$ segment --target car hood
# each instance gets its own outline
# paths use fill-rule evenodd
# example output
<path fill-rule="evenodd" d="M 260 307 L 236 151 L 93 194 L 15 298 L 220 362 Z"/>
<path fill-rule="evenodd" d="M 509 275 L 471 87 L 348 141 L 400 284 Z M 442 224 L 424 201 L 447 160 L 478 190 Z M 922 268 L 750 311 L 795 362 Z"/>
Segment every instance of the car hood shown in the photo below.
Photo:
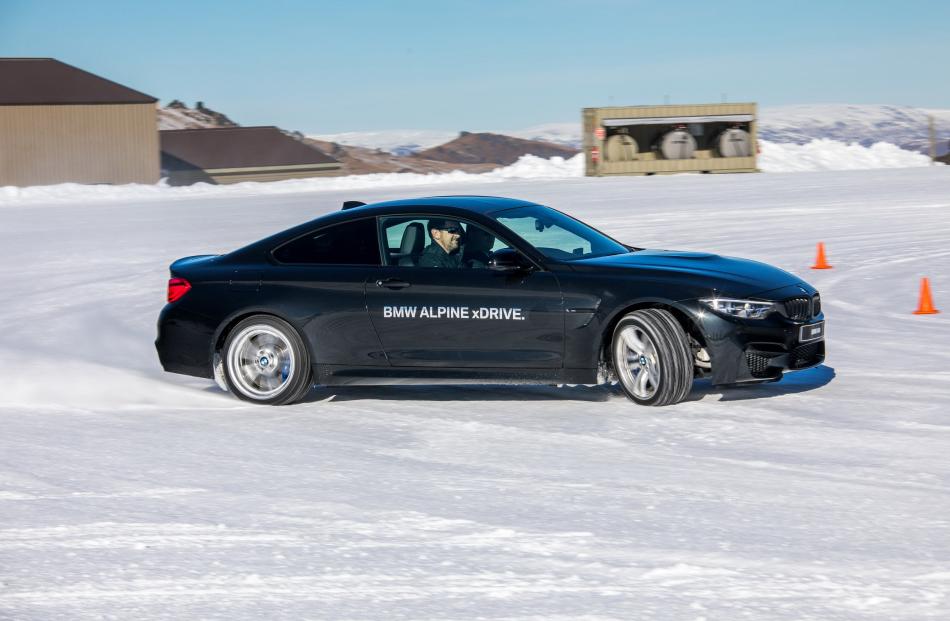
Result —
<path fill-rule="evenodd" d="M 692 284 L 699 290 L 707 292 L 714 291 L 721 295 L 742 296 L 751 296 L 802 282 L 800 278 L 790 273 L 767 264 L 746 259 L 729 257 L 709 253 L 647 249 L 623 254 L 600 257 L 577 261 L 570 264 L 581 270 L 619 270 L 648 279 L 669 279 L 686 284 Z"/>

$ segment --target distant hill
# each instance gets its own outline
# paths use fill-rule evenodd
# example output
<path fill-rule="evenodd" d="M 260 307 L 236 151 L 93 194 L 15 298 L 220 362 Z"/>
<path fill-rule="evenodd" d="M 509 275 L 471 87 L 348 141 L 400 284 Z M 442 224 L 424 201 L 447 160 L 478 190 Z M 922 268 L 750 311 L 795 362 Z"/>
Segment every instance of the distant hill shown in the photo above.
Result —
<path fill-rule="evenodd" d="M 407 130 L 351 132 L 321 136 L 305 136 L 297 132 L 286 132 L 343 162 L 340 175 L 390 172 L 444 172 L 455 170 L 482 172 L 513 163 L 522 155 L 529 154 L 545 158 L 556 156 L 569 158 L 578 152 L 581 140 L 580 120 L 575 123 L 553 123 L 504 133 L 492 132 L 461 132 L 454 139 L 449 131 Z M 928 116 L 933 115 L 936 121 L 938 155 L 947 155 L 950 138 L 950 110 L 940 109 L 932 110 L 901 106 L 828 104 L 767 107 L 760 108 L 759 137 L 770 142 L 804 144 L 820 138 L 869 146 L 877 142 L 888 142 L 907 150 L 928 153 Z M 198 103 L 193 109 L 176 100 L 159 110 L 160 129 L 177 129 L 197 127 L 228 127 L 238 125 L 225 115 Z"/>
<path fill-rule="evenodd" d="M 579 151 L 582 146 L 582 139 L 580 129 L 580 120 L 568 123 L 549 123 L 530 127 L 525 129 L 496 132 L 523 139 L 557 144 L 575 149 Z"/>
<path fill-rule="evenodd" d="M 322 141 L 381 150 L 397 155 L 408 155 L 429 148 L 443 144 L 453 139 L 459 134 L 455 131 L 431 130 L 383 130 L 381 131 L 361 131 L 330 134 L 313 135 L 308 137 Z"/>
<path fill-rule="evenodd" d="M 821 138 L 867 146 L 879 142 L 888 142 L 907 150 L 929 153 L 928 116 L 933 115 L 936 121 L 938 154 L 947 153 L 950 139 L 950 110 L 887 105 L 810 104 L 806 105 L 760 107 L 759 124 L 759 137 L 770 142 L 802 144 Z M 368 131 L 336 134 L 326 138 L 347 145 L 381 149 L 398 153 L 419 152 L 439 145 L 447 133 L 421 130 Z M 539 125 L 519 130 L 507 130 L 495 133 L 579 149 L 581 142 L 580 116 L 577 121 Z"/>
<path fill-rule="evenodd" d="M 311 135 L 310 138 L 352 146 L 359 146 L 386 151 L 396 155 L 408 155 L 444 144 L 458 137 L 457 131 L 396 129 L 397 130 L 358 131 Z M 579 122 L 569 123 L 549 123 L 518 130 L 494 130 L 487 132 L 533 141 L 557 144 L 579 150 L 581 146 Z"/>
<path fill-rule="evenodd" d="M 431 150 L 431 157 L 423 152 L 413 154 L 411 149 L 396 149 L 397 153 L 371 148 L 343 144 L 333 141 L 304 136 L 299 132 L 283 130 L 289 135 L 329 155 L 342 163 L 341 175 L 401 172 L 440 173 L 461 170 L 474 173 L 485 172 L 514 162 L 522 155 L 531 154 L 547 158 L 557 155 L 571 157 L 577 150 L 543 142 L 526 140 L 493 134 L 471 134 L 464 132 L 453 141 L 449 132 L 421 132 L 418 137 L 424 141 L 449 140 L 446 144 Z M 177 99 L 158 109 L 159 129 L 179 129 L 233 127 L 239 125 L 224 114 L 211 109 L 199 101 L 193 109 Z"/>
<path fill-rule="evenodd" d="M 376 149 L 342 145 L 338 143 L 310 138 L 303 138 L 304 142 L 340 161 L 344 165 L 341 174 L 360 174 L 402 172 L 429 173 L 462 170 L 473 173 L 489 171 L 497 167 L 494 163 L 478 163 L 460 164 L 431 160 L 419 157 L 407 157 Z"/>
<path fill-rule="evenodd" d="M 947 153 L 950 136 L 950 109 L 927 109 L 904 106 L 880 105 L 811 104 L 768 107 L 760 109 L 759 137 L 766 141 L 804 144 L 820 138 L 869 146 L 878 142 L 887 142 L 906 150 L 929 154 L 928 116 L 934 116 L 936 126 L 938 155 Z"/>
<path fill-rule="evenodd" d="M 547 159 L 556 156 L 569 158 L 577 154 L 577 149 L 551 143 L 529 140 L 491 133 L 474 133 L 462 131 L 457 138 L 442 145 L 421 151 L 411 155 L 412 159 L 425 159 L 460 164 L 478 164 L 489 163 L 503 166 L 513 164 L 522 156 L 528 154 Z"/>
<path fill-rule="evenodd" d="M 197 102 L 195 108 L 191 108 L 179 100 L 173 100 L 167 106 L 158 108 L 159 130 L 190 129 L 221 127 L 235 127 L 239 125 L 225 115 L 204 106 L 203 102 Z"/>

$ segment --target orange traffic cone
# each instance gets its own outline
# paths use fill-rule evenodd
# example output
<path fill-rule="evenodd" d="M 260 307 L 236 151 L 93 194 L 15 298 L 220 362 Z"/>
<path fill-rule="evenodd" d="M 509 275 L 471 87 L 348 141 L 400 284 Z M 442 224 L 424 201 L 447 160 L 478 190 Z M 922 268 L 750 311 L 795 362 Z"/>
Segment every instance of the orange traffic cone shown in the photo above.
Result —
<path fill-rule="evenodd" d="M 817 255 L 815 264 L 810 269 L 832 269 L 832 266 L 826 261 L 824 245 L 822 242 L 819 242 L 817 246 Z"/>
<path fill-rule="evenodd" d="M 918 308 L 913 314 L 921 315 L 922 314 L 938 314 L 940 311 L 934 308 L 931 293 L 929 282 L 929 278 L 922 278 L 921 285 Z"/>

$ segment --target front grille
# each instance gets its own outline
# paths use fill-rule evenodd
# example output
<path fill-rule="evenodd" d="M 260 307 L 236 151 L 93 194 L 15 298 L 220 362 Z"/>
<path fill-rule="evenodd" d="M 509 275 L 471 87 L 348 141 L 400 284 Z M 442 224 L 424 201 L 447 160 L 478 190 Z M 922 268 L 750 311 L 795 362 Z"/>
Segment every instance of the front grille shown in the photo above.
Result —
<path fill-rule="evenodd" d="M 767 375 L 767 370 L 771 358 L 750 351 L 746 351 L 746 359 L 750 372 L 753 377 L 763 377 Z"/>
<path fill-rule="evenodd" d="M 816 293 L 812 298 L 812 315 L 815 316 L 819 315 L 821 312 L 821 304 L 820 295 Z"/>
<path fill-rule="evenodd" d="M 810 318 L 809 309 L 810 311 L 810 298 L 806 297 L 790 298 L 784 302 L 787 316 L 793 320 L 806 320 Z"/>
<path fill-rule="evenodd" d="M 819 356 L 822 343 L 816 342 L 817 343 L 802 344 L 795 348 L 791 353 L 789 357 L 789 365 L 791 369 L 796 369 L 811 366 L 816 363 Z"/>

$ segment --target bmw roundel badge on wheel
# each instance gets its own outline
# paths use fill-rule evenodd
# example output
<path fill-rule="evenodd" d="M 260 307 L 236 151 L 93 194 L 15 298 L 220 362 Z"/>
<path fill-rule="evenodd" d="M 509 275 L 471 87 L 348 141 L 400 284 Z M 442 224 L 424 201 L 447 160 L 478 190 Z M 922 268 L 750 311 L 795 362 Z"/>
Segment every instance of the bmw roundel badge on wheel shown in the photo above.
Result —
<path fill-rule="evenodd" d="M 708 378 L 716 385 L 778 381 L 784 372 L 816 366 L 824 360 L 824 318 L 818 291 L 796 276 L 763 263 L 705 253 L 645 249 L 628 246 L 559 211 L 530 202 L 497 197 L 453 196 L 392 201 L 366 205 L 349 200 L 341 210 L 305 223 L 226 254 L 190 256 L 171 263 L 167 300 L 158 322 L 157 353 L 166 371 L 213 379 L 240 399 L 262 404 L 289 404 L 303 399 L 314 384 L 476 382 L 593 384 L 614 379 L 637 404 L 660 406 L 684 401 L 695 378 Z"/>

